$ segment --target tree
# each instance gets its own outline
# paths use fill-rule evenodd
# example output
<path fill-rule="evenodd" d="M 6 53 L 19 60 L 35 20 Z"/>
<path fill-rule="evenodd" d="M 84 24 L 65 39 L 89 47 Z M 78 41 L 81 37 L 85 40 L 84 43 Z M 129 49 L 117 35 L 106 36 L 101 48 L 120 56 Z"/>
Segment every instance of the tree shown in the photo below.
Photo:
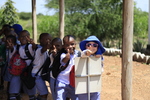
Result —
<path fill-rule="evenodd" d="M 90 35 L 95 35 L 101 40 L 109 38 L 110 39 L 115 39 L 119 37 L 121 38 L 121 36 L 122 30 L 121 32 L 122 26 L 121 22 L 122 20 L 122 7 L 121 9 L 122 4 L 122 0 L 77 0 L 74 2 L 73 2 L 69 0 L 65 0 L 65 11 L 66 15 L 65 22 L 66 27 L 65 28 L 65 33 L 68 34 L 73 34 L 81 39 L 85 38 Z M 58 0 L 47 0 L 46 8 L 47 7 L 51 9 L 56 9 L 54 10 L 58 11 Z"/>
<path fill-rule="evenodd" d="M 32 18 L 32 13 L 30 12 L 21 12 L 18 14 L 20 19 L 24 20 L 28 20 Z"/>
<path fill-rule="evenodd" d="M 7 1 L 4 5 L 3 7 L 2 5 L 2 14 L 0 20 L 1 18 L 1 23 L 0 21 L 1 25 L 8 24 L 12 25 L 18 22 L 18 18 L 16 10 L 17 10 L 13 5 L 14 2 L 11 0 L 7 0 Z"/>
<path fill-rule="evenodd" d="M 140 8 L 136 8 L 136 4 L 135 3 L 134 12 L 134 35 L 138 37 L 145 38 L 147 38 L 148 32 L 148 12 L 143 11 L 145 12 L 143 12 Z"/>

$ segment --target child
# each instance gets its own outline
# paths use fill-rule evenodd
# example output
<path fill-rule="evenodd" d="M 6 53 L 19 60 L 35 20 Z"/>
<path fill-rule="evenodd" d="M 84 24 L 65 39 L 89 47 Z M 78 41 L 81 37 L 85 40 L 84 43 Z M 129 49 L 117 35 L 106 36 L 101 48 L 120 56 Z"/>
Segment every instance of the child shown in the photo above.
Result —
<path fill-rule="evenodd" d="M 81 57 L 86 56 L 90 56 L 88 57 L 94 56 L 98 58 L 103 56 L 102 55 L 105 51 L 105 50 L 98 38 L 95 36 L 89 36 L 88 38 L 80 42 L 80 48 L 83 52 L 81 56 Z M 90 93 L 90 100 L 100 100 L 100 93 L 98 92 L 93 92 L 95 93 Z M 86 93 L 84 94 L 78 94 L 78 96 L 79 100 L 83 100 L 84 97 L 84 100 L 88 100 L 88 94 Z"/>
<path fill-rule="evenodd" d="M 50 56 L 51 66 L 52 64 L 54 59 L 57 54 L 62 48 L 62 40 L 59 38 L 55 38 L 53 39 L 51 44 L 52 44 L 51 48 L 51 52 Z M 55 79 L 52 74 L 52 72 L 50 72 L 50 80 L 49 84 L 50 82 L 50 87 L 53 99 L 54 100 L 56 100 L 56 96 L 54 92 L 54 86 L 55 88 L 54 82 L 55 84 Z"/>
<path fill-rule="evenodd" d="M 14 50 L 16 46 L 16 37 L 12 35 L 10 35 L 6 37 L 5 45 L 6 47 L 6 61 L 5 65 L 3 69 L 3 75 L 4 81 L 7 81 L 7 92 L 8 94 L 7 95 L 9 100 L 9 89 L 10 83 L 12 76 L 9 72 L 8 68 L 9 70 L 9 62 L 11 58 L 15 52 L 15 50 Z"/>
<path fill-rule="evenodd" d="M 39 72 L 37 76 L 36 75 L 36 74 L 40 69 L 44 63 L 49 54 L 48 53 L 47 49 L 50 49 L 51 39 L 52 41 L 52 36 L 48 33 L 42 33 L 39 38 L 40 42 L 40 46 L 42 46 L 38 48 L 35 52 L 35 57 L 33 63 L 32 76 L 36 77 L 36 80 L 35 80 L 37 91 L 39 92 L 38 99 L 41 100 L 47 100 L 48 90 L 45 82 L 41 77 L 40 75 L 41 71 Z"/>
<path fill-rule="evenodd" d="M 76 100 L 77 98 L 75 94 L 75 90 L 74 86 L 75 87 L 74 79 L 75 75 L 70 73 L 74 73 L 74 58 L 78 56 L 78 51 L 75 50 L 76 42 L 75 43 L 75 38 L 73 36 L 69 35 L 68 35 L 64 37 L 63 40 L 63 49 L 65 49 L 66 53 L 62 53 L 60 57 L 61 60 L 60 61 L 61 65 L 65 67 L 65 69 L 59 73 L 58 77 L 57 78 L 55 90 L 56 92 L 56 100 L 66 100 L 67 97 L 71 98 L 71 100 Z M 69 63 L 67 66 L 68 61 Z"/>
<path fill-rule="evenodd" d="M 33 59 L 31 59 L 26 55 L 25 51 L 25 47 L 28 46 L 28 48 L 29 51 L 32 56 L 34 56 L 34 50 L 36 47 L 35 43 L 31 40 L 33 39 L 30 39 L 30 35 L 28 31 L 26 30 L 24 30 L 20 32 L 19 39 L 21 44 L 17 50 L 17 47 L 13 50 L 14 53 L 14 51 L 18 50 L 19 53 L 21 58 L 24 59 L 27 65 L 28 66 L 29 66 L 32 60 Z M 20 96 L 21 82 L 20 76 L 17 76 L 13 75 L 10 82 L 9 92 L 10 98 L 8 99 L 13 100 L 11 99 L 15 100 L 14 99 L 20 100 Z M 32 100 L 36 99 L 35 98 L 34 95 L 36 94 L 36 90 L 34 86 L 34 88 L 29 90 L 30 89 L 26 89 L 28 88 L 23 84 L 23 86 L 25 93 L 27 93 L 29 95 L 29 99 Z M 30 42 L 30 44 L 28 45 L 27 44 Z"/>

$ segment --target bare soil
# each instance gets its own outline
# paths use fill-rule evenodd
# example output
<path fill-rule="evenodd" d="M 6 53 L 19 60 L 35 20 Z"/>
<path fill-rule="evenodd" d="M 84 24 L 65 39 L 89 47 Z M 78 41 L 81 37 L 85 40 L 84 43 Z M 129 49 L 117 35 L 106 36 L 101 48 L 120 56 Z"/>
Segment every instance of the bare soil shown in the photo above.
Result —
<path fill-rule="evenodd" d="M 121 62 L 121 58 L 117 56 L 104 56 L 104 71 L 102 75 L 102 85 L 101 100 L 122 100 L 121 95 L 121 69 L 122 67 Z M 132 75 L 132 100 L 150 100 L 150 65 L 143 64 L 138 62 L 133 62 Z M 0 100 L 7 100 L 6 97 L 7 97 L 6 92 L 6 87 L 5 85 L 5 89 L 0 91 Z M 28 100 L 27 96 L 24 94 L 22 94 L 22 100 Z M 48 100 L 52 100 L 51 98 L 51 94 L 49 94 Z M 49 86 L 48 87 L 49 89 Z"/>

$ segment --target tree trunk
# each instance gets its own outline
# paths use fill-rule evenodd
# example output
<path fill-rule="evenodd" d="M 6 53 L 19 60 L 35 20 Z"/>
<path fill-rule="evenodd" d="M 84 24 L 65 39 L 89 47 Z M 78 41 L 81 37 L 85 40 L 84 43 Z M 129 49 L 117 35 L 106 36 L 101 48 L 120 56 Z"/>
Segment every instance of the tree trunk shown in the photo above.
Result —
<path fill-rule="evenodd" d="M 64 11 L 65 7 L 64 9 L 65 4 L 64 6 L 64 0 L 59 0 L 59 36 L 62 40 L 64 36 Z"/>
<path fill-rule="evenodd" d="M 122 34 L 123 32 L 122 51 L 122 81 L 121 79 L 122 85 L 122 100 L 132 100 L 132 63 L 133 47 L 133 7 L 134 3 L 133 0 L 123 0 L 123 30 Z"/>
<path fill-rule="evenodd" d="M 37 43 L 37 28 L 36 15 L 36 0 L 32 0 L 32 36 L 35 43 Z"/>

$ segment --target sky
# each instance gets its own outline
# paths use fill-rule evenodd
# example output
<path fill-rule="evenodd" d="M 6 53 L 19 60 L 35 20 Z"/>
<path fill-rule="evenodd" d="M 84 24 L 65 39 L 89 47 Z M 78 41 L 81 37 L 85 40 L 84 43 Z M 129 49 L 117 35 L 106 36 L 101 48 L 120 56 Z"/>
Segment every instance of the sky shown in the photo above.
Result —
<path fill-rule="evenodd" d="M 14 3 L 15 1 L 14 5 L 17 10 L 17 12 L 31 12 L 32 10 L 31 5 L 31 1 L 33 0 L 12 0 Z M 41 13 L 45 15 L 53 15 L 55 12 L 53 10 L 49 10 L 43 6 L 46 4 L 45 0 L 36 0 L 36 11 L 37 15 L 39 13 Z M 149 9 L 148 11 L 149 7 L 149 3 L 148 0 L 133 0 L 137 3 L 137 7 L 141 9 L 143 11 L 147 11 L 148 13 Z M 8 0 L 0 0 L 0 7 L 5 4 L 5 2 Z"/>

